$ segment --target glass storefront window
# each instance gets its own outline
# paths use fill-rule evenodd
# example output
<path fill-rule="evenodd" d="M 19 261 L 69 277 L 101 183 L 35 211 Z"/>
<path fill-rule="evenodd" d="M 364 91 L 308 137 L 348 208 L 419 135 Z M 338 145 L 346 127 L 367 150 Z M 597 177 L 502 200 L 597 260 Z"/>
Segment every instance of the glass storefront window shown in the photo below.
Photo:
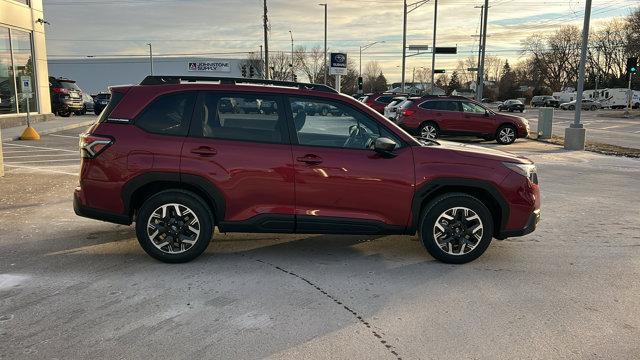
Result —
<path fill-rule="evenodd" d="M 38 112 L 37 91 L 37 87 L 35 81 L 35 72 L 33 60 L 32 39 L 30 33 L 14 29 L 10 29 L 5 27 L 0 27 L 0 115 L 6 114 L 27 113 L 27 103 L 30 112 Z M 28 99 L 21 94 L 22 90 L 21 82 L 28 79 L 30 81 L 32 93 L 32 97 Z"/>
<path fill-rule="evenodd" d="M 31 34 L 29 33 L 15 30 L 11 30 L 11 38 L 14 66 L 16 79 L 16 83 L 20 84 L 25 78 L 29 78 L 33 94 L 29 99 L 19 96 L 18 109 L 18 113 L 27 113 L 27 101 L 29 101 L 29 112 L 37 112 L 36 90 L 34 65 L 32 55 L 32 47 Z M 21 86 L 19 86 L 17 91 L 21 94 Z"/>
<path fill-rule="evenodd" d="M 11 53 L 9 33 L 9 29 L 7 28 L 0 27 L 0 115 L 5 114 L 16 113 L 16 96 L 15 85 L 12 67 Z"/>

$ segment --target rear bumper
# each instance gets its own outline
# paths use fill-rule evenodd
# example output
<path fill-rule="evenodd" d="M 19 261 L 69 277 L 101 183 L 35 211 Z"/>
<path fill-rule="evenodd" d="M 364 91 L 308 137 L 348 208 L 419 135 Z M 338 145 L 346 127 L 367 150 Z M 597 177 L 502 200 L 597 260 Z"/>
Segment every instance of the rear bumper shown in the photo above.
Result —
<path fill-rule="evenodd" d="M 506 230 L 501 232 L 496 238 L 502 240 L 511 237 L 517 237 L 526 235 L 532 233 L 536 228 L 540 220 L 540 216 L 541 212 L 540 209 L 536 209 L 531 213 L 527 222 L 524 228 L 515 230 Z"/>
<path fill-rule="evenodd" d="M 125 214 L 121 214 L 113 213 L 98 209 L 88 207 L 83 204 L 82 190 L 79 187 L 75 189 L 73 202 L 74 212 L 79 216 L 93 219 L 107 222 L 125 225 L 130 225 L 132 222 L 131 217 Z"/>

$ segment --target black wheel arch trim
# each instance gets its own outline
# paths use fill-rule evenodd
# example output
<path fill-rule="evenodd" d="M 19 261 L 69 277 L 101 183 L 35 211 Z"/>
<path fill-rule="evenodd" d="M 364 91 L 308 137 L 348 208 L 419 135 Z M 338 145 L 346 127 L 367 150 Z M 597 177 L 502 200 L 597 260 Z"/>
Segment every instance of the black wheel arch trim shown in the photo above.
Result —
<path fill-rule="evenodd" d="M 226 206 L 226 203 L 220 190 L 216 188 L 213 184 L 202 176 L 175 172 L 149 172 L 137 176 L 127 181 L 123 188 L 121 195 L 125 211 L 128 216 L 132 218 L 132 204 L 131 202 L 136 191 L 147 185 L 154 183 L 170 182 L 174 183 L 183 184 L 197 189 L 208 197 L 208 199 L 203 199 L 209 201 L 213 204 L 214 218 L 220 220 L 224 219 Z"/>
<path fill-rule="evenodd" d="M 499 228 L 493 231 L 500 234 L 505 228 L 509 218 L 509 205 L 495 185 L 487 181 L 474 179 L 458 178 L 437 178 L 422 185 L 415 191 L 412 202 L 412 220 L 408 227 L 409 232 L 414 233 L 417 231 L 419 225 L 420 217 L 424 201 L 444 187 L 456 187 L 472 188 L 485 191 L 494 199 L 500 208 L 501 222 Z"/>

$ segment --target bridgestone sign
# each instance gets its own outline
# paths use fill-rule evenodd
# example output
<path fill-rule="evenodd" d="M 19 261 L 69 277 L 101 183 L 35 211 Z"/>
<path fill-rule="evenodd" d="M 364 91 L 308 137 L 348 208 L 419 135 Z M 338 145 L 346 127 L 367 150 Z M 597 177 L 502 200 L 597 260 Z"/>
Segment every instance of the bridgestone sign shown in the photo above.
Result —
<path fill-rule="evenodd" d="M 188 62 L 188 71 L 193 72 L 224 72 L 226 73 L 231 71 L 231 66 L 229 62 L 223 62 L 219 61 L 211 62 L 205 62 L 199 61 L 201 62 Z"/>

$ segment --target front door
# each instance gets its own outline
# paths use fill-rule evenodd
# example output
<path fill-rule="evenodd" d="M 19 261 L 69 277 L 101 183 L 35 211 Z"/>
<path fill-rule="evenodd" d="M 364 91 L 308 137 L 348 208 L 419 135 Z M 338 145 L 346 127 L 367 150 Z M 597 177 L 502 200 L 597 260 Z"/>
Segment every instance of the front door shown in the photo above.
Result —
<path fill-rule="evenodd" d="M 225 203 L 223 216 L 214 214 L 221 231 L 265 232 L 292 232 L 294 228 L 294 192 L 292 156 L 284 109 L 281 98 L 276 96 L 247 93 L 230 94 L 210 91 L 199 94 L 189 134 L 182 149 L 181 174 L 183 178 L 194 175 L 204 178 L 217 189 Z"/>
<path fill-rule="evenodd" d="M 388 137 L 401 144 L 400 140 L 376 120 L 364 112 L 343 103 L 324 99 L 291 97 L 289 101 L 295 134 L 292 145 L 295 173 L 296 207 L 296 232 L 343 233 L 403 232 L 410 217 L 414 178 L 414 165 L 411 147 L 401 145 L 395 152 L 396 156 L 392 158 L 382 157 L 371 149 L 376 138 L 381 136 Z M 308 114 L 304 108 L 326 106 L 330 109 L 326 116 Z"/>
<path fill-rule="evenodd" d="M 462 114 L 460 126 L 460 131 L 464 133 L 486 135 L 495 133 L 495 122 L 493 118 L 485 108 L 475 103 L 468 101 L 461 101 L 462 110 Z"/>

